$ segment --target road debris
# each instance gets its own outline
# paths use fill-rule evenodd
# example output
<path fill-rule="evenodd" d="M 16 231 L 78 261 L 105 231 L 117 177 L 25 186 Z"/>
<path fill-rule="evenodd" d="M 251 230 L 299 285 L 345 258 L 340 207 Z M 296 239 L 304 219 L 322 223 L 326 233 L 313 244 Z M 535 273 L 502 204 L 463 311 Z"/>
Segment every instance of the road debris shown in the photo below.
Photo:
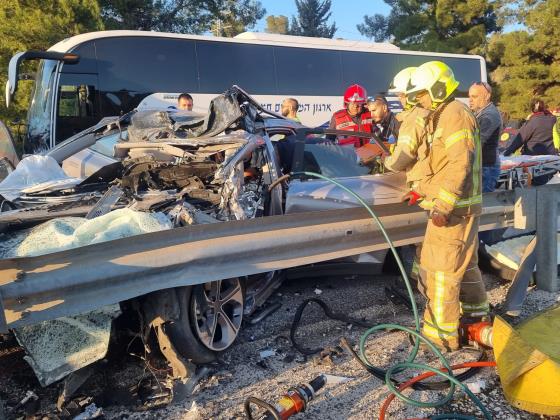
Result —
<path fill-rule="evenodd" d="M 475 394 L 478 394 L 482 392 L 486 387 L 486 381 L 482 380 L 476 380 L 478 381 L 466 382 L 465 384 L 468 388 L 469 390 Z"/>
<path fill-rule="evenodd" d="M 328 374 L 323 373 L 322 375 L 326 378 L 327 384 L 332 385 L 336 385 L 349 382 L 355 379 L 356 378 L 351 377 L 347 377 Z"/>
<path fill-rule="evenodd" d="M 265 359 L 276 355 L 276 351 L 266 349 L 268 350 L 263 350 L 259 352 L 260 360 Z"/>
<path fill-rule="evenodd" d="M 28 390 L 25 395 L 12 410 L 14 413 L 22 407 L 27 415 L 31 415 L 35 413 L 38 407 L 37 401 L 38 403 L 39 398 L 35 392 Z"/>
<path fill-rule="evenodd" d="M 95 403 L 92 403 L 85 407 L 84 412 L 74 417 L 73 420 L 91 420 L 95 419 L 100 418 L 103 416 L 103 411 L 101 407 L 97 407 Z"/>

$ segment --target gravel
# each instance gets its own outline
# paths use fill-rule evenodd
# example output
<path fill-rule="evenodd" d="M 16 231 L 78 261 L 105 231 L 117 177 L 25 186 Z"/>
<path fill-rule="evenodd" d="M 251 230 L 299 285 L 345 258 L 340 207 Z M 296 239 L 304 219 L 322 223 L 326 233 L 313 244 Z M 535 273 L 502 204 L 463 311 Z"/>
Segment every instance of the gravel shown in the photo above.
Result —
<path fill-rule="evenodd" d="M 367 278 L 309 279 L 284 283 L 270 299 L 282 303 L 280 309 L 257 325 L 245 325 L 236 343 L 220 357 L 219 363 L 212 367 L 210 374 L 200 381 L 192 397 L 180 403 L 148 411 L 139 411 L 137 401 L 129 399 L 130 393 L 125 391 L 138 385 L 141 379 L 163 377 L 166 371 L 165 362 L 152 356 L 148 366 L 142 358 L 123 354 L 105 363 L 81 389 L 78 395 L 95 396 L 97 405 L 103 407 L 107 419 L 201 419 L 212 418 L 231 419 L 244 417 L 243 404 L 247 396 L 254 396 L 273 403 L 292 386 L 307 382 L 322 373 L 350 378 L 348 382 L 326 386 L 309 405 L 306 412 L 295 417 L 302 419 L 352 419 L 375 418 L 389 392 L 383 382 L 367 373 L 346 351 L 326 358 L 302 356 L 290 346 L 289 331 L 297 306 L 307 298 L 321 298 L 335 311 L 373 324 L 392 323 L 413 326 L 413 318 L 405 305 L 392 303 L 383 292 L 392 279 L 387 275 Z M 24 397 L 27 390 L 33 390 L 39 397 L 38 416 L 56 414 L 55 405 L 59 383 L 42 389 L 19 353 L 0 359 L 0 400 L 7 402 L 7 418 L 22 416 L 22 410 L 12 411 L 13 406 Z M 356 348 L 364 329 L 327 319 L 317 305 L 311 305 L 305 310 L 297 337 L 300 343 L 307 347 L 336 347 L 344 335 Z M 494 369 L 486 368 L 467 381 L 479 384 L 483 381 L 486 386 L 478 396 L 496 419 L 531 419 L 544 418 L 512 408 L 504 398 Z M 367 356 L 373 364 L 385 368 L 406 358 L 410 347 L 408 338 L 403 332 L 379 333 L 367 343 Z M 481 416 L 480 412 L 462 392 L 457 391 L 452 401 L 439 409 L 421 409 L 408 406 L 396 398 L 387 412 L 387 419 L 400 419 L 412 417 L 426 417 L 436 413 L 455 412 Z M 530 289 L 520 317 L 525 318 L 560 301 L 560 293 L 549 293 Z M 485 275 L 490 301 L 499 310 L 509 285 L 490 275 Z M 422 401 L 431 401 L 444 395 L 440 392 L 413 391 L 408 395 Z M 466 350 L 449 355 L 452 364 L 474 359 L 477 355 Z M 421 350 L 417 361 L 438 364 L 434 356 Z M 422 311 L 423 298 L 417 295 L 417 301 Z M 261 359 L 261 352 L 269 357 Z M 322 290 L 319 297 L 315 290 Z"/>

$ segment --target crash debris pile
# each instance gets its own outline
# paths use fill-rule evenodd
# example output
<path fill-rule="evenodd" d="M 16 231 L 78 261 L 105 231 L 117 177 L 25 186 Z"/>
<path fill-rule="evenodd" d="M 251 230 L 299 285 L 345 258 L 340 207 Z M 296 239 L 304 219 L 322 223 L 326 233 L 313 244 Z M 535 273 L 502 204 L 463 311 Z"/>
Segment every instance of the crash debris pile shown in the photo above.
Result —
<path fill-rule="evenodd" d="M 0 246 L 1 258 L 33 256 L 189 225 L 254 218 L 263 214 L 266 183 L 270 184 L 262 138 L 252 132 L 251 112 L 239 104 L 235 91 L 216 97 L 206 118 L 187 116 L 169 111 L 148 111 L 134 112 L 102 127 L 102 131 L 92 137 L 114 134 L 113 161 L 85 178 L 70 176 L 61 169 L 60 148 L 51 155 L 26 157 L 0 184 L 0 234 L 6 246 Z M 27 353 L 26 359 L 35 371 L 41 384 L 45 386 L 104 357 L 108 347 L 112 321 L 120 314 L 119 302 L 78 316 L 61 318 L 18 329 L 15 334 Z M 72 154 L 84 148 L 72 149 L 72 142 L 89 138 L 85 136 L 68 139 Z"/>

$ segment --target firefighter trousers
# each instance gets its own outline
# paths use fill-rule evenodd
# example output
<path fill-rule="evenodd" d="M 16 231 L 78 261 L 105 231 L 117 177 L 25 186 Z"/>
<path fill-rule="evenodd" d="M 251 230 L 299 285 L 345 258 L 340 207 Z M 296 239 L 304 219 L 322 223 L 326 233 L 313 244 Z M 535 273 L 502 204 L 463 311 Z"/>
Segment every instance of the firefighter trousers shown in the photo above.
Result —
<path fill-rule="evenodd" d="M 419 268 L 418 285 L 421 292 L 427 299 L 422 333 L 439 346 L 454 350 L 459 347 L 458 329 L 460 316 L 482 316 L 487 314 L 489 309 L 485 287 L 478 265 L 478 216 L 457 217 L 452 215 L 448 225 L 443 227 L 436 227 L 430 219 L 428 223 L 424 241 L 417 249 L 417 255 L 420 261 Z"/>

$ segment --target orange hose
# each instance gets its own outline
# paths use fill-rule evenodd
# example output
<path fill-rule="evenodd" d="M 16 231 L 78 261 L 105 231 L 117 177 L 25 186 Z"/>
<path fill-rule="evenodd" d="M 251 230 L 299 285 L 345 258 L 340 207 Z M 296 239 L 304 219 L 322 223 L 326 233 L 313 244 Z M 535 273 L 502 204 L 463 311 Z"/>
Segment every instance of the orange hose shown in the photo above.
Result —
<path fill-rule="evenodd" d="M 482 361 L 480 362 L 468 362 L 455 365 L 451 366 L 451 370 L 455 370 L 459 369 L 475 367 L 492 367 L 496 366 L 496 361 Z M 402 391 L 415 383 L 433 376 L 437 374 L 433 372 L 426 372 L 412 378 L 406 382 L 399 386 L 398 390 Z M 379 420 L 385 420 L 385 415 L 388 408 L 391 403 L 396 397 L 394 394 L 390 394 L 385 400 L 380 410 Z M 448 369 L 442 368 L 440 369 L 445 372 Z"/>

